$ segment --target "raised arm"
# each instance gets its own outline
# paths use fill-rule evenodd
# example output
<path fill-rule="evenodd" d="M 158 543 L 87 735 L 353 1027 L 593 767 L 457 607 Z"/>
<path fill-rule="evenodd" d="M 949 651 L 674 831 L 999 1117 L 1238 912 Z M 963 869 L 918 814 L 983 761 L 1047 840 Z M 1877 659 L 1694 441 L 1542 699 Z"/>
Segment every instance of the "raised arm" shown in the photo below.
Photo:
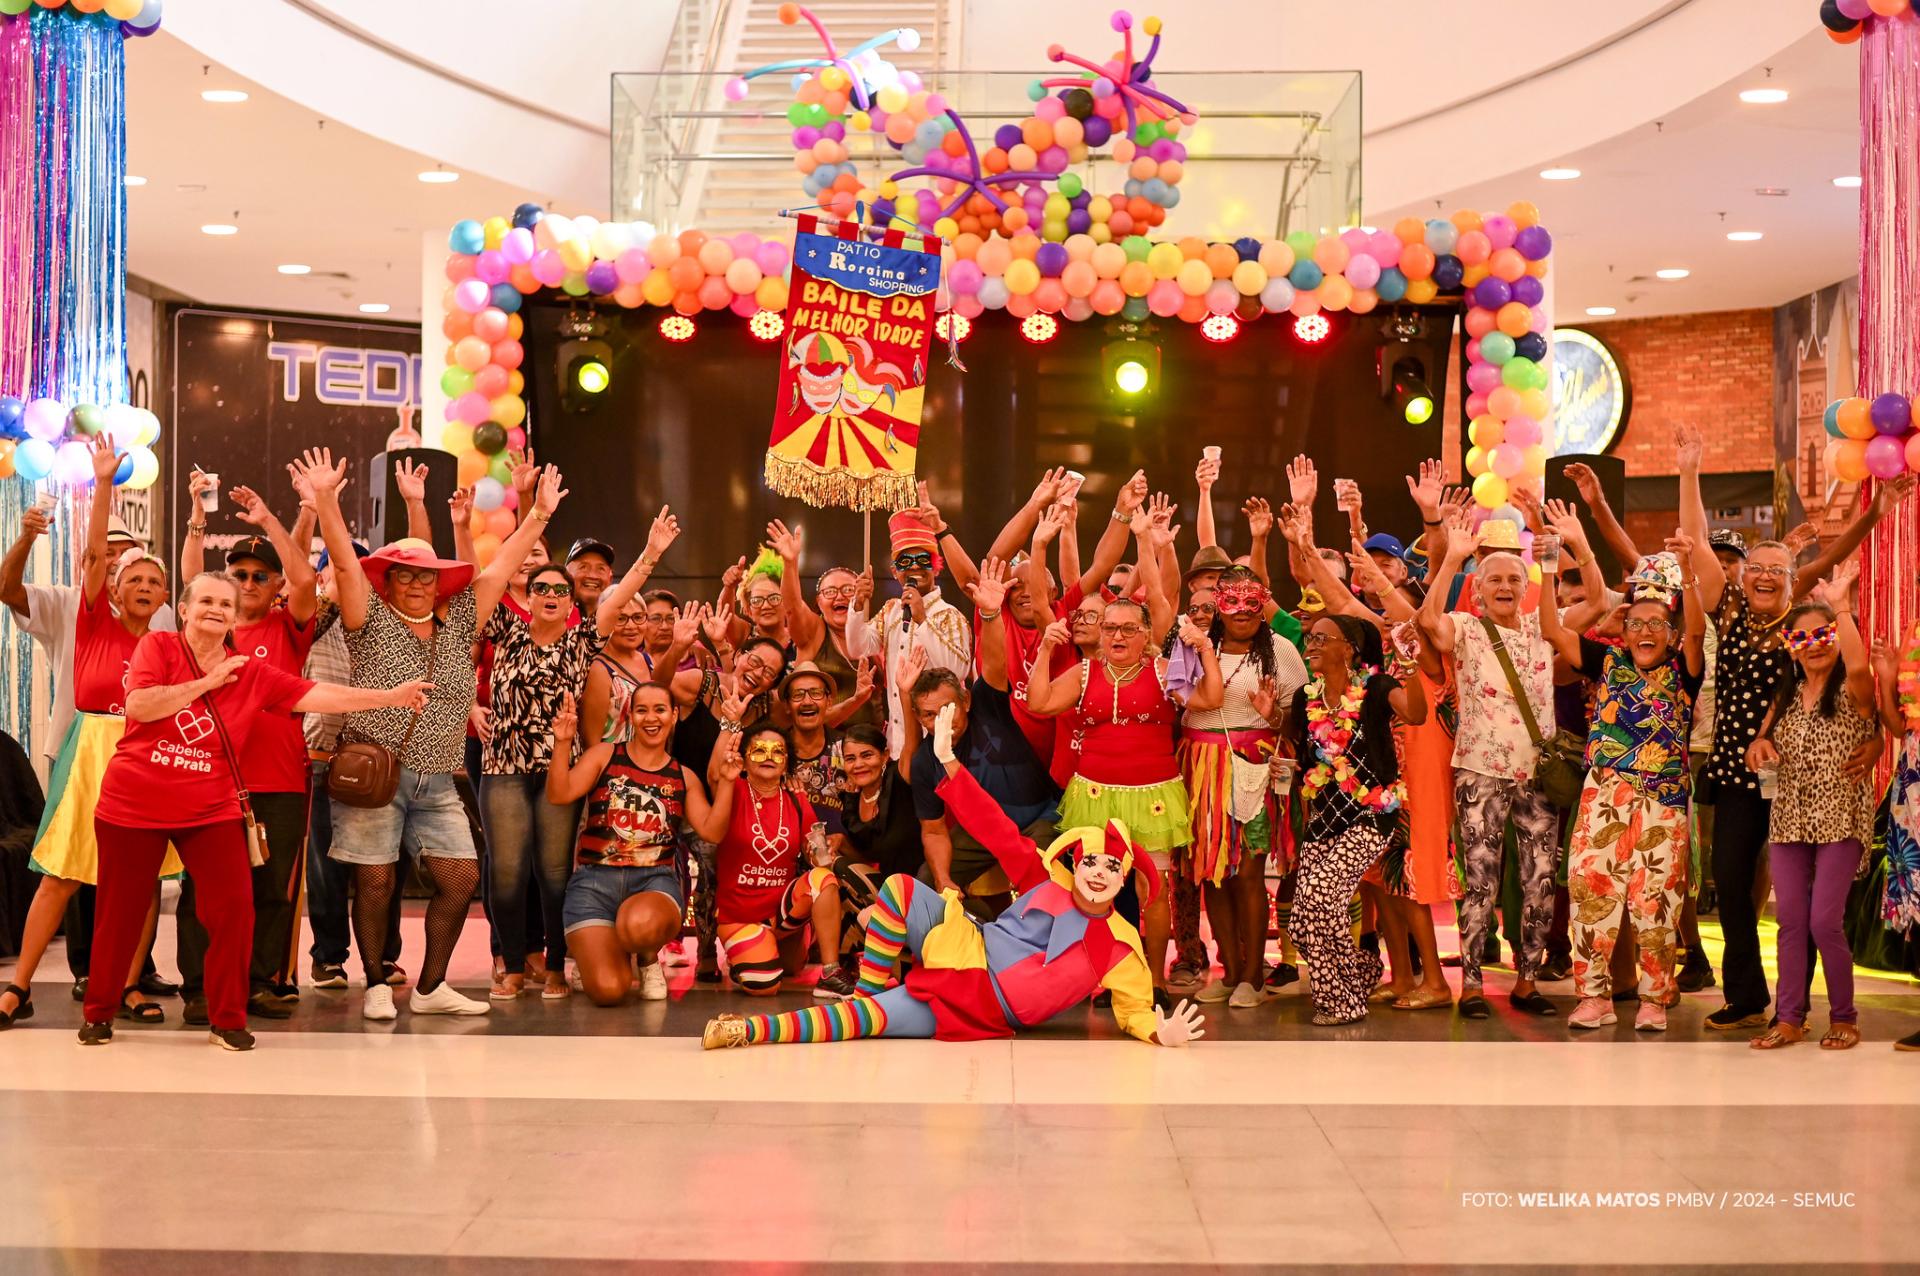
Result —
<path fill-rule="evenodd" d="M 454 556 L 459 561 L 471 564 L 478 568 L 478 557 L 475 549 L 472 528 L 473 493 L 470 487 L 457 487 L 448 497 L 448 506 L 451 525 Z M 526 517 L 522 511 L 516 511 L 516 525 Z"/>
<path fill-rule="evenodd" d="M 711 800 L 692 770 L 682 767 L 686 785 L 688 822 L 698 837 L 709 843 L 718 843 L 724 839 L 729 827 L 734 796 L 743 767 L 739 754 L 739 736 L 730 733 L 714 778 Z"/>
<path fill-rule="evenodd" d="M 1083 597 L 1096 597 L 1123 559 L 1129 542 L 1133 517 L 1146 503 L 1149 493 L 1147 481 L 1143 471 L 1137 471 L 1119 491 L 1112 512 L 1095 547 L 1091 562 L 1078 579 Z"/>
<path fill-rule="evenodd" d="M 1465 515 L 1461 513 L 1447 524 L 1444 554 L 1437 572 L 1430 581 L 1430 587 L 1418 615 L 1421 629 L 1432 646 L 1442 653 L 1451 653 L 1455 646 L 1454 626 L 1446 608 L 1450 582 L 1464 565 L 1474 546 L 1474 535 L 1467 523 Z"/>
<path fill-rule="evenodd" d="M 1054 509 L 1061 520 L 1061 530 L 1058 539 L 1058 579 L 1063 590 L 1068 582 L 1078 582 L 1083 574 L 1077 528 L 1078 498 L 1057 503 Z M 1049 608 L 1053 599 L 1048 595 Z"/>
<path fill-rule="evenodd" d="M 1164 588 L 1159 552 L 1161 534 L 1171 537 L 1172 529 L 1157 529 L 1148 513 L 1143 509 L 1134 515 L 1131 527 L 1137 542 L 1137 566 L 1140 584 L 1145 593 L 1145 604 L 1149 614 L 1151 647 L 1157 652 L 1172 627 L 1175 609 Z"/>
<path fill-rule="evenodd" d="M 1711 556 L 1709 551 L 1695 544 L 1682 530 L 1676 529 L 1675 535 L 1667 540 L 1665 548 L 1674 554 L 1680 565 L 1682 576 L 1682 627 L 1680 636 L 1682 653 L 1688 672 L 1701 677 L 1705 667 L 1705 650 L 1706 611 L 1698 583 L 1697 561 L 1700 556 Z"/>
<path fill-rule="evenodd" d="M 1641 556 L 1638 547 L 1618 520 L 1594 471 L 1587 464 L 1575 462 L 1565 468 L 1566 477 L 1574 483 L 1593 520 L 1599 536 L 1629 572 Z M 1697 483 L 1697 468 L 1694 477 Z"/>
<path fill-rule="evenodd" d="M 1847 526 L 1833 543 L 1796 573 L 1793 595 L 1796 599 L 1806 594 L 1813 584 L 1851 557 L 1875 525 L 1892 509 L 1907 499 L 1915 489 L 1916 477 L 1910 474 L 1904 474 L 1894 480 L 1876 483 L 1872 499 Z"/>
<path fill-rule="evenodd" d="M 120 462 L 110 435 L 102 433 L 89 440 L 91 462 L 94 479 L 87 530 L 87 557 L 83 578 L 83 600 L 89 605 L 97 598 L 108 579 L 112 564 L 109 558 L 107 539 L 112 499 L 112 480 Z"/>
<path fill-rule="evenodd" d="M 653 520 L 646 545 L 641 554 L 616 583 L 604 591 L 596 607 L 595 622 L 597 632 L 603 635 L 609 634 L 619 613 L 644 586 L 667 548 L 677 539 L 680 531 L 677 519 L 664 504 Z"/>
<path fill-rule="evenodd" d="M 1416 609 L 1403 592 L 1392 585 L 1368 552 L 1356 541 L 1347 556 L 1352 580 L 1360 583 L 1382 602 L 1382 614 L 1387 621 L 1398 624 L 1414 619 Z M 1327 574 L 1339 592 L 1345 592 L 1355 607 L 1367 613 L 1364 619 L 1376 618 L 1329 570 Z"/>
<path fill-rule="evenodd" d="M 525 559 L 535 542 L 544 532 L 557 505 L 567 494 L 560 471 L 548 464 L 541 475 L 535 495 L 533 511 L 496 552 L 493 559 L 474 581 L 476 627 L 483 628 L 506 591 L 512 576 Z"/>
<path fill-rule="evenodd" d="M 1199 546 L 1204 547 L 1218 547 L 1218 542 L 1215 515 L 1212 504 L 1212 492 L 1220 473 L 1221 464 L 1219 460 L 1209 458 L 1204 455 L 1196 468 L 1197 502 L 1196 529 Z"/>
<path fill-rule="evenodd" d="M 1070 710 L 1078 701 L 1082 688 L 1082 670 L 1079 664 L 1056 678 L 1051 669 L 1051 653 L 1057 646 L 1071 647 L 1071 631 L 1065 622 L 1057 621 L 1048 625 L 1042 633 L 1028 681 L 1027 696 L 1028 711 L 1035 717 L 1057 716 Z"/>
<path fill-rule="evenodd" d="M 25 586 L 26 567 L 35 541 L 47 531 L 50 522 L 48 513 L 37 506 L 29 506 L 22 516 L 21 532 L 0 561 L 0 604 L 23 616 L 29 612 L 29 598 Z"/>
<path fill-rule="evenodd" d="M 1899 703 L 1898 685 L 1899 658 L 1890 645 L 1875 643 L 1871 652 L 1871 660 L 1875 674 L 1878 698 L 1877 705 L 1882 728 L 1897 737 L 1906 734 L 1905 715 Z"/>
<path fill-rule="evenodd" d="M 556 805 L 566 805 L 581 799 L 591 792 L 612 755 L 615 746 L 610 742 L 598 742 L 583 750 L 577 761 L 569 762 L 573 755 L 578 729 L 578 718 L 572 693 L 563 693 L 561 703 L 554 715 L 551 728 L 551 749 L 545 784 L 545 800 Z"/>
<path fill-rule="evenodd" d="M 928 484 L 924 480 L 917 483 L 920 504 L 915 511 L 921 521 L 933 531 L 947 570 L 958 589 L 964 593 L 978 573 L 975 564 L 930 497 Z"/>
<path fill-rule="evenodd" d="M 1191 711 L 1205 711 L 1219 708 L 1223 702 L 1224 687 L 1216 651 L 1208 633 L 1183 615 L 1180 619 L 1180 639 L 1198 654 L 1202 665 L 1202 678 L 1185 699 L 1184 708 Z"/>
<path fill-rule="evenodd" d="M 1395 714 L 1407 725 L 1420 725 L 1426 720 L 1428 709 L 1424 686 L 1421 678 L 1415 677 L 1403 682 L 1389 696 L 1389 702 Z"/>
<path fill-rule="evenodd" d="M 189 509 L 180 551 L 178 570 L 180 581 L 190 581 L 205 571 L 205 539 L 208 523 L 200 498 L 203 491 L 212 490 L 217 486 L 212 477 L 195 468 L 189 476 Z"/>
<path fill-rule="evenodd" d="M 407 516 L 408 536 L 433 544 L 432 527 L 425 500 L 427 467 L 404 457 L 394 461 L 393 472 L 395 491 L 403 500 Z"/>
<path fill-rule="evenodd" d="M 788 634 L 797 652 L 817 651 L 825 631 L 824 621 L 805 599 L 800 564 L 804 546 L 803 531 L 797 526 L 791 529 L 781 520 L 775 519 L 766 526 L 767 543 L 782 560 L 781 585 L 782 605 L 788 626 Z"/>
<path fill-rule="evenodd" d="M 1569 610 L 1563 627 L 1578 635 L 1590 628 L 1609 610 L 1607 596 L 1608 586 L 1576 510 L 1565 502 L 1556 499 L 1546 502 L 1545 511 L 1552 529 L 1562 540 L 1562 560 L 1569 558 L 1575 563 L 1586 594 L 1585 602 Z M 1550 610 L 1557 611 L 1557 599 L 1550 599 L 1543 581 L 1539 602 L 1542 617 Z M 1578 665 L 1577 651 L 1568 662 Z"/>
<path fill-rule="evenodd" d="M 1042 515 L 1057 499 L 1065 480 L 1064 467 L 1048 470 L 1042 477 L 1027 500 L 1004 526 L 989 548 L 988 558 L 1008 561 L 1030 540 Z"/>
<path fill-rule="evenodd" d="M 1057 504 L 1043 511 L 1035 523 L 1028 555 L 1019 568 L 1025 586 L 1037 609 L 1044 614 L 1050 614 L 1054 600 L 1046 567 L 1046 555 L 1049 544 L 1059 538 L 1063 553 L 1070 537 L 1067 531 L 1070 506 Z M 1063 562 L 1062 580 L 1067 580 Z"/>
<path fill-rule="evenodd" d="M 292 706 L 297 713 L 344 714 L 390 707 L 403 707 L 417 712 L 423 709 L 435 684 L 417 680 L 402 683 L 392 688 L 362 688 L 330 683 L 317 683 Z"/>
<path fill-rule="evenodd" d="M 344 456 L 336 463 L 328 448 L 307 449 L 299 460 L 287 466 L 294 482 L 312 493 L 320 531 L 334 570 L 334 596 L 339 606 L 341 623 L 348 632 L 363 628 L 367 618 L 370 586 L 353 548 L 338 498 L 340 485 L 344 481 L 348 464 Z"/>
<path fill-rule="evenodd" d="M 1268 543 L 1275 524 L 1271 507 L 1265 498 L 1256 496 L 1248 499 L 1243 506 L 1243 513 L 1247 520 L 1250 536 L 1249 560 L 1251 568 L 1257 579 L 1271 590 L 1270 569 L 1268 559 Z"/>
<path fill-rule="evenodd" d="M 1852 614 L 1851 590 L 1859 572 L 1858 560 L 1850 559 L 1836 566 L 1829 580 L 1814 583 L 1810 591 L 1814 599 L 1825 603 L 1834 611 L 1839 651 L 1846 678 L 1846 688 L 1859 712 L 1864 716 L 1875 716 L 1873 669 L 1867 649 Z"/>
<path fill-rule="evenodd" d="M 257 493 L 249 487 L 237 486 L 229 491 L 229 498 L 235 503 L 239 520 L 267 537 L 280 559 L 287 584 L 287 613 L 296 625 L 304 627 L 312 618 L 317 606 L 316 575 L 307 556 Z M 183 576 L 187 566 L 183 556 L 182 568 Z"/>
<path fill-rule="evenodd" d="M 978 659 L 980 674 L 992 687 L 1005 692 L 1009 685 L 1006 623 L 1003 608 L 1008 585 L 1008 568 L 999 559 L 989 558 L 984 564 L 971 592 L 979 625 Z"/>
<path fill-rule="evenodd" d="M 1704 441 L 1699 431 L 1690 425 L 1682 425 L 1677 432 L 1677 460 L 1681 532 L 1698 546 L 1709 546 L 1710 531 L 1700 485 L 1700 470 Z M 1710 614 L 1720 607 L 1726 581 L 1724 569 L 1713 554 L 1706 553 L 1699 556 L 1695 564 L 1704 606 Z"/>
<path fill-rule="evenodd" d="M 1551 602 L 1548 596 L 1556 592 L 1558 569 L 1557 564 L 1551 571 L 1543 566 L 1540 590 L 1542 601 L 1539 612 L 1542 637 L 1551 645 L 1559 657 L 1569 666 L 1577 669 L 1581 663 L 1580 634 L 1586 628 L 1572 629 L 1562 623 L 1558 607 Z"/>

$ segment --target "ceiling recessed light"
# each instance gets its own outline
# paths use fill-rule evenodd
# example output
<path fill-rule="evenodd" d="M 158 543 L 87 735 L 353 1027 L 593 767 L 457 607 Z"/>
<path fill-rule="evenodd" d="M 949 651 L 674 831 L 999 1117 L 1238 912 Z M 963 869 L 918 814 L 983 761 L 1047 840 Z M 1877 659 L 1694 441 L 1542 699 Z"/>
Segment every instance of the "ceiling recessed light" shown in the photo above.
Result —
<path fill-rule="evenodd" d="M 277 270 L 279 274 L 292 276 L 303 276 L 311 273 L 311 267 L 305 264 L 290 263 L 278 265 Z"/>
<path fill-rule="evenodd" d="M 358 308 L 361 313 L 368 314 L 384 314 L 389 312 L 391 308 L 388 303 L 361 303 Z"/>
<path fill-rule="evenodd" d="M 420 182 L 430 184 L 447 184 L 457 182 L 460 178 L 460 173 L 453 171 L 437 168 L 433 170 L 422 171 L 417 175 Z"/>
<path fill-rule="evenodd" d="M 1759 197 L 1776 198 L 1784 198 L 1789 196 L 1789 189 L 1780 187 L 1762 187 L 1754 189 L 1754 194 Z"/>
<path fill-rule="evenodd" d="M 1727 232 L 1726 238 L 1732 242 L 1755 242 L 1763 239 L 1763 232 L 1750 230 Z"/>
<path fill-rule="evenodd" d="M 130 188 L 146 186 L 148 180 L 146 177 L 129 174 L 123 177 L 123 185 Z"/>
<path fill-rule="evenodd" d="M 238 233 L 237 226 L 226 224 L 205 224 L 200 228 L 202 233 L 211 236 L 230 236 Z"/>
<path fill-rule="evenodd" d="M 1689 277 L 1690 271 L 1684 268 L 1663 268 L 1655 272 L 1657 278 L 1663 280 L 1680 280 Z"/>
<path fill-rule="evenodd" d="M 1552 167 L 1541 170 L 1539 175 L 1543 180 L 1560 181 L 1577 179 L 1582 175 L 1580 169 L 1572 167 L 1561 166 L 1559 167 Z"/>
<path fill-rule="evenodd" d="M 1778 104 L 1788 100 L 1789 92 L 1783 88 L 1771 87 L 1742 90 L 1738 95 L 1742 102 L 1750 104 Z"/>
<path fill-rule="evenodd" d="M 1862 185 L 1863 179 L 1858 175 L 1845 175 L 1832 178 L 1832 184 L 1836 187 L 1846 189 L 1859 189 Z"/>
<path fill-rule="evenodd" d="M 232 104 L 246 102 L 249 97 L 247 92 L 235 89 L 209 89 L 202 92 L 201 97 L 205 102 L 220 104 Z"/>
<path fill-rule="evenodd" d="M 1617 313 L 1616 308 L 1609 306 L 1595 306 L 1586 308 L 1585 313 L 1591 317 L 1605 317 L 1612 316 Z"/>

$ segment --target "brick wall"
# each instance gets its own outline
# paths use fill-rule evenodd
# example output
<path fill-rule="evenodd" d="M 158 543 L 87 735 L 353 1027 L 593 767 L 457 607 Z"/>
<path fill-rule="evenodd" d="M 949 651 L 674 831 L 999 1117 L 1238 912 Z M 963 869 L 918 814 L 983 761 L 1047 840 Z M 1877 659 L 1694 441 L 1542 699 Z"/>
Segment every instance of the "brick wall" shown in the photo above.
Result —
<path fill-rule="evenodd" d="M 1674 474 L 1674 431 L 1681 422 L 1696 425 L 1705 437 L 1703 473 L 1730 473 L 1773 468 L 1773 342 L 1771 309 L 1744 310 L 1609 321 L 1568 321 L 1597 334 L 1613 348 L 1628 377 L 1632 393 L 1631 417 L 1612 453 L 1624 460 L 1629 478 Z"/>

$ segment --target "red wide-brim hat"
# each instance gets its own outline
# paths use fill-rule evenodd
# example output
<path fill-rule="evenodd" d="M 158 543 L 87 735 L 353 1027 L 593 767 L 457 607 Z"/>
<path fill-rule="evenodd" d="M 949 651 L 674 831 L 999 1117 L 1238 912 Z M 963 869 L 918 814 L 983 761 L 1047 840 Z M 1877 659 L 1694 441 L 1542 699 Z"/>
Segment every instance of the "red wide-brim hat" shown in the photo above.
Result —
<path fill-rule="evenodd" d="M 475 569 L 471 563 L 439 558 L 430 543 L 417 538 L 403 538 L 389 544 L 360 560 L 360 564 L 373 590 L 384 595 L 388 567 L 397 565 L 438 571 L 436 603 L 443 603 L 472 583 Z"/>

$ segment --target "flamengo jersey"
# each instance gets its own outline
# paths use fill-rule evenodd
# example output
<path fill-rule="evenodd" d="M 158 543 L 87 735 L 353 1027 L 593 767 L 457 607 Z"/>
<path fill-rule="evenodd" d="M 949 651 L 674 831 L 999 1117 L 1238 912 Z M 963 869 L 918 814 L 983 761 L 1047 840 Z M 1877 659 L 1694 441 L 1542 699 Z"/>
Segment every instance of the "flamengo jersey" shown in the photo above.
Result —
<path fill-rule="evenodd" d="M 588 799 L 577 840 L 576 866 L 633 867 L 676 865 L 682 849 L 680 828 L 683 817 L 686 787 L 682 766 L 670 760 L 666 770 L 654 771 L 637 767 L 623 745 L 618 745 Z"/>

